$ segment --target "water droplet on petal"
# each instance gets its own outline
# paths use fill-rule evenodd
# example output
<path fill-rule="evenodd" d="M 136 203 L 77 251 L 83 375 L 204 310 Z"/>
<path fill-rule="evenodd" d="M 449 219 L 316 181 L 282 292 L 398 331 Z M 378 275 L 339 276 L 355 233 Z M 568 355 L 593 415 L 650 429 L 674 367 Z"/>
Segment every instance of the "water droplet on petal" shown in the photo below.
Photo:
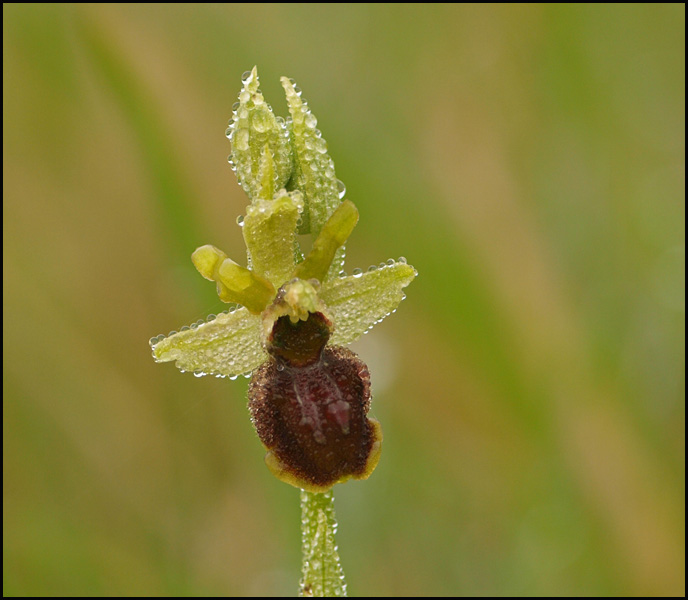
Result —
<path fill-rule="evenodd" d="M 236 132 L 234 139 L 234 143 L 237 149 L 243 151 L 248 150 L 249 146 L 249 131 L 246 129 L 241 129 Z"/>
<path fill-rule="evenodd" d="M 368 267 L 368 272 L 372 272 L 377 270 L 378 269 L 377 265 L 372 265 Z"/>
<path fill-rule="evenodd" d="M 269 113 L 261 111 L 256 111 L 253 115 L 252 123 L 255 130 L 260 133 L 267 131 L 270 125 L 269 118 Z"/>
<path fill-rule="evenodd" d="M 397 262 L 398 262 L 402 264 L 406 264 L 407 263 L 407 259 L 406 258 L 402 256 L 401 258 L 400 256 Z"/>
<path fill-rule="evenodd" d="M 340 180 L 338 178 L 336 182 L 337 186 L 339 199 L 342 199 L 346 193 L 346 187 L 344 183 Z"/>
<path fill-rule="evenodd" d="M 244 218 L 246 218 L 242 215 L 239 215 L 236 219 L 236 223 L 241 227 L 243 227 L 244 223 Z"/>
<path fill-rule="evenodd" d="M 317 124 L 317 119 L 312 113 L 308 113 L 308 114 L 305 118 L 305 122 L 306 126 L 310 128 L 314 128 Z"/>
<path fill-rule="evenodd" d="M 325 154 L 327 151 L 327 142 L 323 139 L 318 137 L 315 141 L 315 150 L 320 154 Z"/>
<path fill-rule="evenodd" d="M 391 266 L 393 266 L 395 263 L 394 259 L 391 259 L 391 258 L 386 261 L 386 265 Z"/>
<path fill-rule="evenodd" d="M 360 278 L 362 275 L 362 270 L 359 268 L 355 268 L 354 270 L 353 268 L 352 275 L 356 278 Z"/>

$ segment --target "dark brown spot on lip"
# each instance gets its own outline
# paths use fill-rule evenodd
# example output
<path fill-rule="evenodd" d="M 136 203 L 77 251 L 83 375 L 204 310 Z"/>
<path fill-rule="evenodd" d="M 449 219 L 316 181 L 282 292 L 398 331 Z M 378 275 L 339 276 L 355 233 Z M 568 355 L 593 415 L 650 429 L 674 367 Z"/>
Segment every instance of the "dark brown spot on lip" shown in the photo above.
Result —
<path fill-rule="evenodd" d="M 317 359 L 304 367 L 294 366 L 278 359 L 271 359 L 254 372 L 249 388 L 249 407 L 254 425 L 261 441 L 269 451 L 266 462 L 276 476 L 293 485 L 314 491 L 324 491 L 336 483 L 351 478 L 365 478 L 373 471 L 379 456 L 381 437 L 380 425 L 366 417 L 370 404 L 370 381 L 367 367 L 352 351 L 341 347 L 326 347 Z"/>
<path fill-rule="evenodd" d="M 332 324 L 322 313 L 311 313 L 307 320 L 293 323 L 288 316 L 279 317 L 274 323 L 267 345 L 268 352 L 280 363 L 295 367 L 303 367 L 314 363 L 320 360 L 321 354 L 330 336 Z"/>

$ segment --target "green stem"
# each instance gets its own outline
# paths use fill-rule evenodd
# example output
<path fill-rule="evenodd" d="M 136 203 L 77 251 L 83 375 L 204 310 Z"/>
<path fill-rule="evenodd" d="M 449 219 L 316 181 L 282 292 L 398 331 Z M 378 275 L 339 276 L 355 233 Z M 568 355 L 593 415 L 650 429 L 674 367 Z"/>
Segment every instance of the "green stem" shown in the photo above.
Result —
<path fill-rule="evenodd" d="M 313 493 L 302 490 L 301 495 L 302 557 L 303 563 L 299 594 L 304 597 L 346 596 L 346 585 L 335 541 L 335 536 L 337 525 L 335 516 L 333 490 L 323 493 Z"/>

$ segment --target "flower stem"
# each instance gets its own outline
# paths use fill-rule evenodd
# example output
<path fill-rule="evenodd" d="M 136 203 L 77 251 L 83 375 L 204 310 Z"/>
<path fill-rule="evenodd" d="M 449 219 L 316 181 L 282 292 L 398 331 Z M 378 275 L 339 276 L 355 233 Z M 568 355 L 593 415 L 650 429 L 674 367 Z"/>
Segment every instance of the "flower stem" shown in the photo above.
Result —
<path fill-rule="evenodd" d="M 322 493 L 312 493 L 301 490 L 302 564 L 302 575 L 299 591 L 301 597 L 346 596 L 346 585 L 335 541 L 335 535 L 337 526 L 334 508 L 334 499 L 332 490 Z"/>

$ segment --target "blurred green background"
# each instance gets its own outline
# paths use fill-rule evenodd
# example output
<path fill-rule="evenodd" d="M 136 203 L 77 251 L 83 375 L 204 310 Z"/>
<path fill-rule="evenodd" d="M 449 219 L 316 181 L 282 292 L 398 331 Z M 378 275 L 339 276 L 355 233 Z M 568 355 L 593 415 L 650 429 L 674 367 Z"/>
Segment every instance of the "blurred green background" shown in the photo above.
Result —
<path fill-rule="evenodd" d="M 340 551 L 352 595 L 683 595 L 685 591 L 685 320 L 684 89 L 685 9 L 683 5 L 523 6 L 385 5 L 4 5 L 3 10 L 3 369 L 3 574 L 5 595 L 295 595 L 300 568 L 298 492 L 270 476 L 246 410 L 246 382 L 197 378 L 152 361 L 147 339 L 223 310 L 212 285 L 198 276 L 189 259 L 196 246 L 212 242 L 240 261 L 245 247 L 235 220 L 248 203 L 225 159 L 231 149 L 224 132 L 245 71 L 258 64 L 263 92 L 278 114 L 287 114 L 278 76 L 295 77 L 316 116 L 338 171 L 362 217 L 348 245 L 347 271 L 404 255 L 420 272 L 397 313 L 352 347 L 372 368 L 373 413 L 384 426 L 382 462 L 370 480 L 336 487 Z"/>

